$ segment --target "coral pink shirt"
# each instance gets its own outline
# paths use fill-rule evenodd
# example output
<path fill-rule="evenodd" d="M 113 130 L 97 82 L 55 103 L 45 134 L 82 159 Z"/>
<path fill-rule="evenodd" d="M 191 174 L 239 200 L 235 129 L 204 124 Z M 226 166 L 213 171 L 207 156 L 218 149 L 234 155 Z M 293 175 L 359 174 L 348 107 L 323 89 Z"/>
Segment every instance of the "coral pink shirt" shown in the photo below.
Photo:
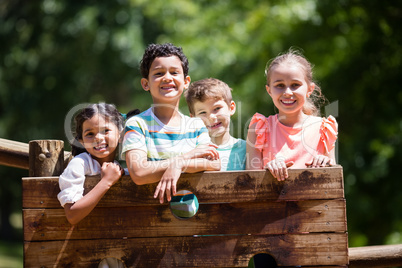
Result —
<path fill-rule="evenodd" d="M 276 156 L 284 156 L 286 162 L 293 161 L 294 165 L 290 168 L 305 168 L 307 163 L 311 162 L 314 156 L 321 155 L 327 155 L 334 148 L 338 132 L 337 130 L 338 126 L 334 117 L 323 118 L 314 116 L 308 116 L 301 127 L 295 128 L 286 126 L 279 122 L 277 115 L 266 117 L 262 114 L 256 113 L 249 124 L 251 125 L 256 123 L 256 140 L 255 147 L 262 152 L 264 166 L 269 162 L 275 159 Z"/>

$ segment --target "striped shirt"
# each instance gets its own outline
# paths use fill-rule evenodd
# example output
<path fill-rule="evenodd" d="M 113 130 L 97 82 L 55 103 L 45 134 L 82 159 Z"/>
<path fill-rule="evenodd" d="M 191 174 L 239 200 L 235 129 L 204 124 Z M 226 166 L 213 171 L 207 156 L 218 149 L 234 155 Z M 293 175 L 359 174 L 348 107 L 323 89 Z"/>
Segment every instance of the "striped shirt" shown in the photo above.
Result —
<path fill-rule="evenodd" d="M 140 114 L 128 119 L 125 126 L 125 132 L 122 149 L 122 158 L 125 159 L 125 153 L 130 150 L 136 149 L 141 150 L 146 152 L 149 161 L 157 161 L 171 158 L 188 152 L 200 145 L 205 144 L 210 144 L 211 142 L 208 132 L 203 122 L 200 118 L 191 118 L 180 113 L 181 121 L 179 127 L 172 127 L 164 124 L 156 117 L 151 108 Z"/>

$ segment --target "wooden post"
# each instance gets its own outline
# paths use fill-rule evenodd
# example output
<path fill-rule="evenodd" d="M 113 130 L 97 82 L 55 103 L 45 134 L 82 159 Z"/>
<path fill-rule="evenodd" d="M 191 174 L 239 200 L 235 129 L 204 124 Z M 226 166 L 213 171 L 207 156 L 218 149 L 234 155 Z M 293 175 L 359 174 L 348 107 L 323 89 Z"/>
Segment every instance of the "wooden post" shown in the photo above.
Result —
<path fill-rule="evenodd" d="M 36 177 L 57 176 L 61 174 L 64 168 L 64 142 L 60 140 L 35 140 L 29 142 L 29 177 Z"/>

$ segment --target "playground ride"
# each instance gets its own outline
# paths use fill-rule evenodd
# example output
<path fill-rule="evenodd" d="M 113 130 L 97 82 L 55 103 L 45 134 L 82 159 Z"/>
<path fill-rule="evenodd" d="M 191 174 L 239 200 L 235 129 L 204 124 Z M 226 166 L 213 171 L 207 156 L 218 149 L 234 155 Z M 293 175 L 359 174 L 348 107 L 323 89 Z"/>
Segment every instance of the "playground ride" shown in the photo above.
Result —
<path fill-rule="evenodd" d="M 58 177 L 70 159 L 70 154 L 63 150 L 64 142 L 51 140 L 31 141 L 29 145 L 21 143 L 0 139 L 0 164 L 29 170 L 29 177 L 22 178 L 24 242 L 24 267 L 95 267 L 106 260 L 118 260 L 126 267 L 248 267 L 255 255 L 272 258 L 278 267 L 389 267 L 402 265 L 402 245 L 395 245 L 348 248 L 346 212 L 346 202 L 344 195 L 342 166 L 312 169 L 291 169 L 289 179 L 280 183 L 266 171 L 206 172 L 182 175 L 178 182 L 178 189 L 195 195 L 199 203 L 198 211 L 189 217 L 179 217 L 174 215 L 168 203 L 162 204 L 152 197 L 156 184 L 138 186 L 126 175 L 110 189 L 93 211 L 77 225 L 70 225 L 56 197 L 59 191 Z M 98 175 L 86 178 L 85 187 L 87 193 L 101 179 Z"/>

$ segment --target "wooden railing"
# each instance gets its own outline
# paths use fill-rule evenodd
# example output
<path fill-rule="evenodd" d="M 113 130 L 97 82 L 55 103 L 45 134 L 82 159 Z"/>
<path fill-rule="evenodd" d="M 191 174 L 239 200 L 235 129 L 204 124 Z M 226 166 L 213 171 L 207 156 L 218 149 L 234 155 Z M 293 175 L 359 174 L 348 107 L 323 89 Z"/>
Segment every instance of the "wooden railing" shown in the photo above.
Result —
<path fill-rule="evenodd" d="M 30 171 L 30 176 L 39 176 L 48 173 L 48 175 L 56 174 L 60 174 L 71 158 L 71 152 L 64 152 L 63 145 L 64 147 L 64 142 L 59 140 L 55 141 L 49 140 L 45 140 L 31 141 L 29 144 L 0 138 L 0 165 L 14 167 L 22 169 L 26 169 Z M 45 170 L 47 165 L 51 170 Z"/>
<path fill-rule="evenodd" d="M 58 176 L 70 159 L 70 153 L 63 151 L 63 141 L 33 141 L 29 144 L 0 139 L 0 164 L 29 170 L 30 177 L 23 178 L 24 256 L 25 267 L 95 266 L 104 256 L 113 256 L 121 260 L 129 267 L 246 267 L 250 259 L 257 253 L 266 253 L 272 255 L 279 266 L 306 266 L 345 267 L 349 263 L 349 267 L 389 267 L 402 265 L 402 245 L 393 245 L 347 248 L 346 209 L 343 188 L 342 170 L 340 166 L 319 169 L 291 170 L 289 179 L 284 182 L 276 182 L 267 171 L 209 172 L 182 175 L 178 184 L 179 189 L 187 189 L 195 193 L 200 202 L 200 209 L 194 217 L 184 220 L 172 215 L 168 205 L 161 205 L 151 197 L 155 185 L 136 186 L 129 177 L 124 177 L 107 193 L 93 212 L 76 226 L 71 226 L 67 221 L 56 197 L 58 191 Z M 93 188 L 100 177 L 88 177 L 85 186 L 86 192 Z"/>
<path fill-rule="evenodd" d="M 72 266 L 85 267 L 94 266 L 100 262 L 102 258 L 111 257 L 122 260 L 127 267 L 247 267 L 250 260 L 258 253 L 265 253 L 271 255 L 279 266 L 295 267 L 300 266 L 345 267 L 348 263 L 348 247 L 346 227 L 346 204 L 343 193 L 342 167 L 303 170 L 291 170 L 289 179 L 284 182 L 279 182 L 267 171 L 207 172 L 182 175 L 178 182 L 178 190 L 188 190 L 195 194 L 200 204 L 196 215 L 188 219 L 181 219 L 172 214 L 169 204 L 161 204 L 152 197 L 156 184 L 136 186 L 129 176 L 124 177 L 108 191 L 96 208 L 83 220 L 74 227 L 68 223 L 56 196 L 59 190 L 57 177 L 35 178 L 23 178 L 24 255 L 25 259 L 25 267 L 67 267 Z M 85 192 L 93 188 L 101 178 L 97 177 L 86 177 Z"/>

